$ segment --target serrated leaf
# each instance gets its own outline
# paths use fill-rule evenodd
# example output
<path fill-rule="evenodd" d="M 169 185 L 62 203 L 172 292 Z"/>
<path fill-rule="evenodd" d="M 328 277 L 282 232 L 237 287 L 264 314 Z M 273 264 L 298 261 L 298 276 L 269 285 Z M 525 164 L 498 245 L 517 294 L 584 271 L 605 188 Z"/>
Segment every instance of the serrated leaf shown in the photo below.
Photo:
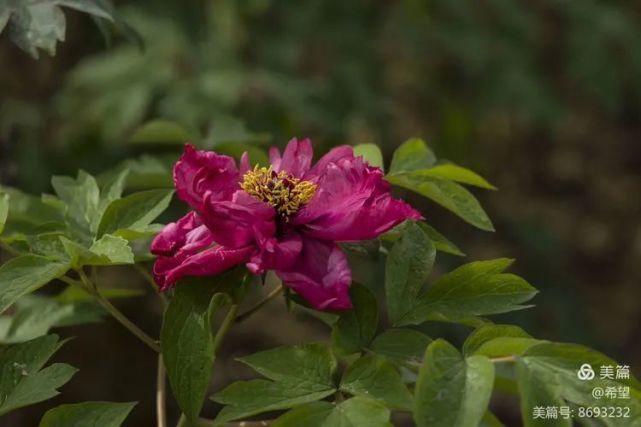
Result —
<path fill-rule="evenodd" d="M 382 153 L 378 145 L 369 143 L 365 143 L 363 144 L 359 144 L 353 147 L 354 156 L 362 156 L 365 161 L 371 166 L 377 167 L 384 171 L 384 166 L 383 157 Z"/>
<path fill-rule="evenodd" d="M 367 355 L 355 361 L 346 371 L 340 385 L 341 390 L 352 395 L 369 397 L 380 400 L 392 408 L 404 410 L 411 410 L 412 406 L 412 397 L 409 391 L 403 382 L 399 373 L 394 366 L 383 357 L 374 355 Z"/>
<path fill-rule="evenodd" d="M 168 120 L 160 119 L 155 119 L 144 124 L 136 130 L 130 138 L 130 142 L 134 144 L 175 144 L 182 145 L 193 139 L 193 135 L 177 123 Z"/>
<path fill-rule="evenodd" d="M 382 404 L 374 400 L 361 397 L 354 397 L 338 404 L 334 404 L 327 402 L 316 402 L 296 407 L 280 417 L 271 424 L 274 427 L 297 427 L 301 426 L 312 427 L 391 427 L 392 425 L 389 421 L 390 411 Z"/>
<path fill-rule="evenodd" d="M 106 209 L 99 223 L 97 235 L 111 234 L 118 235 L 124 230 L 144 232 L 154 219 L 155 219 L 167 208 L 174 192 L 170 190 L 147 190 L 149 191 L 138 192 L 112 202 Z"/>
<path fill-rule="evenodd" d="M 0 193 L 0 234 L 2 234 L 8 216 L 9 208 L 9 194 L 4 193 Z"/>
<path fill-rule="evenodd" d="M 79 171 L 76 179 L 65 176 L 54 176 L 51 181 L 52 185 L 58 196 L 67 206 L 68 210 L 68 215 L 74 224 L 87 230 L 96 231 L 91 226 L 96 222 L 99 212 L 100 191 L 95 178 L 83 170 Z"/>
<path fill-rule="evenodd" d="M 386 180 L 392 184 L 413 191 L 430 199 L 452 212 L 468 223 L 480 229 L 487 231 L 494 231 L 493 224 L 480 204 L 473 194 L 456 182 L 436 177 L 424 176 L 417 172 L 406 172 L 386 176 Z"/>
<path fill-rule="evenodd" d="M 441 277 L 419 297 L 411 312 L 402 318 L 399 324 L 418 324 L 428 320 L 468 323 L 480 316 L 502 313 L 522 309 L 528 307 L 519 304 L 531 299 L 538 291 L 519 276 L 501 272 L 511 264 L 512 260 L 506 259 L 495 260 L 474 262 L 464 265 Z"/>
<path fill-rule="evenodd" d="M 519 327 L 514 325 L 503 325 L 493 324 L 479 327 L 470 334 L 463 345 L 463 352 L 466 356 L 474 354 L 478 350 L 486 343 L 496 338 L 502 338 L 506 337 L 517 338 L 532 338 L 529 334 Z"/>
<path fill-rule="evenodd" d="M 396 241 L 387 258 L 386 264 L 385 283 L 386 297 L 390 320 L 395 325 L 408 314 L 416 303 L 417 298 L 427 278 L 431 272 L 435 258 L 436 251 L 429 238 L 415 222 L 408 222 L 402 230 L 401 237 Z"/>
<path fill-rule="evenodd" d="M 92 265 L 102 265 L 125 264 L 134 264 L 134 255 L 132 249 L 129 245 L 128 241 L 121 237 L 105 234 L 100 239 L 93 243 L 90 249 L 91 252 L 99 256 L 105 260 L 104 264 L 89 264 Z"/>
<path fill-rule="evenodd" d="M 413 171 L 413 175 L 419 176 L 441 178 L 486 189 L 495 190 L 496 188 L 481 176 L 470 170 L 452 163 L 441 163 L 428 168 Z"/>
<path fill-rule="evenodd" d="M 109 204 L 116 200 L 121 198 L 129 175 L 129 169 L 125 168 L 115 173 L 114 173 L 107 178 L 101 186 L 100 191 L 100 198 L 99 207 L 100 217 Z M 98 225 L 96 224 L 96 229 Z"/>
<path fill-rule="evenodd" d="M 4 312 L 7 308 L 17 301 L 21 296 L 34 291 L 52 280 L 65 274 L 69 267 L 69 263 L 54 261 L 44 257 L 32 255 L 22 255 L 7 262 L 0 267 L 0 304 L 0 313 Z"/>
<path fill-rule="evenodd" d="M 332 340 L 334 348 L 342 355 L 347 355 L 362 351 L 363 348 L 367 347 L 375 336 L 378 325 L 378 310 L 376 298 L 367 288 L 361 285 L 351 286 L 350 293 L 351 300 L 353 303 L 353 308 L 348 311 L 341 312 L 338 321 L 333 325 L 332 334 Z"/>
<path fill-rule="evenodd" d="M 412 171 L 418 169 L 428 168 L 434 165 L 436 161 L 436 157 L 432 151 L 422 139 L 414 138 L 405 142 L 398 148 L 394 152 L 390 168 L 389 174 L 394 174 Z"/>
<path fill-rule="evenodd" d="M 54 364 L 42 369 L 46 362 L 62 345 L 56 335 L 48 335 L 23 343 L 0 346 L 0 415 L 5 414 L 9 411 L 46 400 L 58 394 L 57 388 L 68 382 L 76 371 L 76 369 L 66 364 Z"/>
<path fill-rule="evenodd" d="M 427 347 L 433 340 L 421 332 L 410 329 L 389 329 L 384 332 L 375 338 L 370 347 L 373 352 L 384 356 L 394 361 L 405 363 L 420 363 Z"/>
<path fill-rule="evenodd" d="M 73 404 L 64 404 L 49 410 L 44 415 L 40 422 L 39 427 L 120 427 L 128 415 L 136 404 L 135 402 L 122 403 L 110 402 L 84 402 Z"/>
<path fill-rule="evenodd" d="M 231 302 L 229 296 L 220 292 L 216 282 L 228 276 L 220 276 L 206 284 L 196 280 L 179 283 L 176 288 L 164 317 L 161 333 L 161 345 L 163 357 L 170 383 L 175 397 L 180 407 L 187 417 L 192 420 L 197 419 L 204 401 L 211 376 L 215 357 L 214 336 L 212 323 L 214 313 Z"/>
<path fill-rule="evenodd" d="M 418 427 L 476 427 L 480 422 L 487 408 L 492 390 L 494 378 L 494 366 L 488 358 L 481 356 L 474 356 L 464 359 L 452 345 L 440 339 L 435 341 L 427 348 L 415 389 L 414 410 L 414 419 Z"/>

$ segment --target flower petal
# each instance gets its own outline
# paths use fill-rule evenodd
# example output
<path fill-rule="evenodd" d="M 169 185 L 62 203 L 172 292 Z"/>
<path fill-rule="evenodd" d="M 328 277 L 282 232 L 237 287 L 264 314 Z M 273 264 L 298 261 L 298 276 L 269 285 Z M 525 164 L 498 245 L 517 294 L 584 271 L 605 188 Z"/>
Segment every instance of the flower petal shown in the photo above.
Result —
<path fill-rule="evenodd" d="M 301 236 L 298 233 L 292 232 L 280 238 L 275 237 L 267 239 L 260 243 L 256 251 L 247 264 L 248 269 L 255 274 L 262 274 L 267 270 L 290 269 L 296 261 L 302 249 L 303 243 Z"/>
<path fill-rule="evenodd" d="M 334 148 L 320 158 L 318 162 L 305 174 L 304 179 L 314 181 L 318 180 L 318 177 L 324 174 L 326 169 L 329 164 L 335 163 L 345 158 L 350 159 L 354 158 L 352 146 L 343 145 Z"/>
<path fill-rule="evenodd" d="M 171 287 L 179 280 L 188 276 L 209 276 L 219 274 L 232 267 L 246 261 L 254 250 L 252 246 L 234 249 L 223 247 L 225 246 L 216 245 L 202 251 L 191 254 L 186 252 L 182 252 L 173 257 L 159 257 L 156 261 L 153 269 L 154 277 L 162 292 Z"/>
<path fill-rule="evenodd" d="M 349 288 L 351 284 L 351 273 L 345 256 L 339 247 L 333 243 L 308 238 L 304 238 L 302 250 L 299 257 L 291 268 L 286 270 L 276 270 L 277 275 L 283 280 L 284 285 L 291 288 L 310 303 L 315 308 L 321 310 L 344 310 L 352 307 L 349 296 Z"/>
<path fill-rule="evenodd" d="M 270 159 L 273 167 L 276 172 L 285 171 L 291 175 L 298 178 L 302 178 L 309 169 L 311 165 L 313 154 L 311 142 L 308 138 L 299 141 L 295 138 L 288 142 L 281 160 L 279 150 L 270 150 Z"/>
<path fill-rule="evenodd" d="M 274 220 L 275 212 L 271 206 L 250 196 L 242 190 L 237 190 L 230 200 L 220 201 L 207 197 L 203 205 L 202 221 L 209 229 L 216 243 L 232 248 L 239 248 L 256 242 L 260 242 L 273 236 L 276 231 L 276 225 Z"/>
<path fill-rule="evenodd" d="M 185 245 L 187 238 L 187 233 L 193 230 L 202 224 L 196 213 L 193 210 L 176 222 L 167 224 L 153 240 L 151 244 L 151 252 L 156 255 L 160 255 L 169 256 L 174 254 Z"/>
<path fill-rule="evenodd" d="M 384 180 L 382 171 L 378 168 L 368 166 L 360 157 L 352 157 L 341 157 L 335 162 L 329 162 L 320 176 L 316 180 L 317 188 L 315 196 L 293 219 L 293 223 L 301 228 L 306 235 L 323 240 L 340 241 L 355 241 L 372 239 L 407 219 L 422 219 L 421 215 L 405 202 L 391 197 L 389 184 Z"/>
<path fill-rule="evenodd" d="M 208 151 L 196 150 L 194 146 L 186 144 L 183 154 L 174 167 L 173 173 L 174 181 L 178 196 L 196 210 L 201 210 L 205 194 L 210 194 L 210 198 L 216 200 L 229 200 L 238 187 L 240 177 L 233 158 Z"/>

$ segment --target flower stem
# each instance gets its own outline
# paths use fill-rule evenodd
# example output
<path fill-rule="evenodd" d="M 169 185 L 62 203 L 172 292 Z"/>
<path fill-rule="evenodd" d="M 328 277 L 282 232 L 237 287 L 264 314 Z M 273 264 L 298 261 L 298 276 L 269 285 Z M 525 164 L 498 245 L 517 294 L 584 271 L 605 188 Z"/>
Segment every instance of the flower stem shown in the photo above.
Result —
<path fill-rule="evenodd" d="M 241 322 L 245 320 L 253 314 L 260 309 L 266 304 L 280 295 L 284 290 L 282 283 L 269 293 L 264 299 L 259 302 L 254 306 L 245 312 L 241 314 L 236 317 L 236 322 Z"/>
<path fill-rule="evenodd" d="M 157 427 L 167 427 L 166 410 L 166 371 L 161 353 L 158 356 L 157 378 L 156 401 L 157 423 Z"/>
<path fill-rule="evenodd" d="M 155 352 L 160 353 L 161 350 L 157 342 L 149 336 L 136 325 L 132 322 L 121 312 L 106 298 L 99 293 L 94 283 L 91 282 L 82 269 L 78 269 L 77 271 L 85 288 L 92 294 L 98 303 L 110 313 L 112 317 Z"/>
<path fill-rule="evenodd" d="M 221 324 L 219 329 L 214 338 L 213 347 L 215 353 L 216 353 L 237 317 L 238 305 L 234 304 L 230 308 L 226 316 Z"/>
<path fill-rule="evenodd" d="M 511 362 L 516 362 L 516 356 L 512 355 L 510 356 L 498 357 L 489 359 L 494 363 Z"/>
<path fill-rule="evenodd" d="M 163 308 L 167 308 L 168 302 L 167 297 L 162 293 L 161 293 L 152 276 L 147 269 L 137 263 L 133 265 L 133 268 L 141 274 L 145 280 L 151 287 L 158 296 L 162 302 Z"/>

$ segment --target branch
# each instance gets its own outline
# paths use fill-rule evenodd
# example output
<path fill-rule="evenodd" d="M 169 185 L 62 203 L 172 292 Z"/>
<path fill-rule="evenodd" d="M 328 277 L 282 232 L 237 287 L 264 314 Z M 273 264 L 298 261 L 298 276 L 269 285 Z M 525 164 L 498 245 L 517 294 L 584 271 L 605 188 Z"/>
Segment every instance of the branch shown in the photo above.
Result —
<path fill-rule="evenodd" d="M 99 293 L 94 283 L 91 282 L 82 269 L 77 270 L 85 289 L 91 293 L 99 304 L 100 304 L 110 313 L 112 317 L 155 352 L 160 353 L 161 350 L 157 342 L 148 335 L 132 322 L 121 312 L 106 298 Z"/>
<path fill-rule="evenodd" d="M 166 371 L 161 353 L 158 356 L 157 380 L 156 399 L 157 427 L 167 427 L 166 410 Z"/>
<path fill-rule="evenodd" d="M 280 295 L 283 291 L 283 285 L 281 284 L 273 290 L 262 300 L 254 306 L 245 312 L 241 314 L 236 317 L 236 322 L 241 322 L 245 320 L 253 314 L 260 309 L 266 304 Z"/>
<path fill-rule="evenodd" d="M 509 355 L 511 356 L 498 357 L 494 358 L 490 358 L 490 362 L 491 360 L 493 363 L 512 362 L 516 362 L 516 356 L 514 355 Z"/>

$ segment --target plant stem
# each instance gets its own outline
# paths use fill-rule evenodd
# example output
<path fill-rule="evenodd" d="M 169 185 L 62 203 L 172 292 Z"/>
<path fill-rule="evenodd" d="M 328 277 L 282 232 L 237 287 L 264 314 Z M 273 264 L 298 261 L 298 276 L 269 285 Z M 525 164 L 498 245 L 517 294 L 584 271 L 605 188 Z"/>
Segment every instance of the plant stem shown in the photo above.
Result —
<path fill-rule="evenodd" d="M 236 322 L 241 322 L 245 320 L 253 314 L 260 309 L 266 304 L 277 297 L 282 293 L 284 289 L 282 283 L 273 290 L 262 300 L 254 306 L 245 312 L 241 314 L 236 317 Z"/>
<path fill-rule="evenodd" d="M 106 298 L 103 297 L 98 291 L 94 283 L 91 282 L 82 269 L 78 269 L 77 271 L 85 288 L 94 296 L 97 302 L 103 306 L 116 320 L 155 352 L 160 353 L 161 350 L 157 342 L 149 336 L 136 325 L 132 322 L 121 312 Z"/>
<path fill-rule="evenodd" d="M 510 356 L 498 357 L 489 359 L 494 363 L 511 362 L 516 362 L 516 356 L 512 355 Z"/>
<path fill-rule="evenodd" d="M 167 307 L 168 303 L 167 297 L 162 293 L 161 293 L 152 276 L 144 267 L 136 263 L 132 266 L 136 270 L 144 277 L 145 281 L 149 284 L 160 299 L 163 305 L 163 309 Z"/>
<path fill-rule="evenodd" d="M 236 318 L 238 310 L 238 305 L 234 304 L 230 308 L 226 316 L 221 324 L 219 329 L 214 338 L 213 347 L 215 353 L 216 353 L 225 337 L 229 331 Z"/>
<path fill-rule="evenodd" d="M 158 356 L 157 378 L 156 401 L 157 423 L 157 427 L 167 427 L 166 410 L 166 371 L 161 353 Z"/>

